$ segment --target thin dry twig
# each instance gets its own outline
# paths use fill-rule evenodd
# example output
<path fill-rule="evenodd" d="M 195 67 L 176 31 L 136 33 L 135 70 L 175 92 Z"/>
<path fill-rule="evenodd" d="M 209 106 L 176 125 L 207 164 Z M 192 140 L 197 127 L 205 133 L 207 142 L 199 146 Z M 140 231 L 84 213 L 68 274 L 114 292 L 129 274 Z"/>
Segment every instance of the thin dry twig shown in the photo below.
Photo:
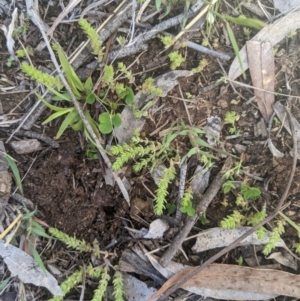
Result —
<path fill-rule="evenodd" d="M 250 230 L 245 233 L 240 237 L 232 243 L 220 251 L 191 272 L 186 275 L 172 287 L 166 291 L 163 295 L 161 295 L 157 301 L 162 301 L 167 300 L 168 296 L 174 292 L 178 289 L 191 278 L 196 275 L 209 265 L 214 262 L 222 256 L 233 249 L 243 240 L 247 237 L 252 234 L 261 227 L 276 217 L 281 208 L 284 203 L 285 199 L 286 199 L 292 183 L 296 168 L 297 160 L 298 156 L 297 143 L 297 136 L 295 128 L 292 119 L 291 115 L 288 109 L 287 110 L 289 119 L 291 127 L 293 144 L 293 160 L 289 177 L 285 187 L 285 190 L 280 199 L 277 206 L 273 212 L 266 218 Z"/>
<path fill-rule="evenodd" d="M 55 21 L 49 30 L 48 29 L 47 35 L 50 36 L 52 35 L 55 29 L 67 14 L 74 9 L 77 4 L 78 4 L 83 0 L 71 0 L 67 6 L 68 7 L 65 7 L 58 17 L 57 17 Z"/>

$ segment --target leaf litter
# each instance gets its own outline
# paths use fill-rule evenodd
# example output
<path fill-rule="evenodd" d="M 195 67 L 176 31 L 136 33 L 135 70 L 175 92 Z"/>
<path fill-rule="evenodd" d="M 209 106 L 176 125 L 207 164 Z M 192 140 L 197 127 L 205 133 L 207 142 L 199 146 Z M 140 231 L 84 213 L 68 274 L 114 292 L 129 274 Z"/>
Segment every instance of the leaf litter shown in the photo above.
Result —
<path fill-rule="evenodd" d="M 250 269 L 244 269 L 244 267 L 234 267 L 237 269 L 231 272 L 234 274 L 235 273 L 240 273 L 239 276 L 241 276 L 241 281 L 235 281 L 237 282 L 241 282 L 237 284 L 237 286 L 233 289 L 231 288 L 235 278 L 234 277 L 230 278 L 229 276 L 229 279 L 228 284 L 225 280 L 222 285 L 221 276 L 220 279 L 216 277 L 216 273 L 219 273 L 220 271 L 224 273 L 226 269 L 233 266 L 231 266 L 227 267 L 225 264 L 222 268 L 219 264 L 215 271 L 211 271 L 212 274 L 209 276 L 210 274 L 207 274 L 207 280 L 210 280 L 210 282 L 216 281 L 209 277 L 213 277 L 215 278 L 213 279 L 217 279 L 217 287 L 219 284 L 219 288 L 210 288 L 205 291 L 197 291 L 198 294 L 200 294 L 208 296 L 218 296 L 218 294 L 223 294 L 226 290 L 228 294 L 227 299 L 237 300 L 233 298 L 235 298 L 241 299 L 246 298 L 250 299 L 255 297 L 252 296 L 256 296 L 255 298 L 270 298 L 270 296 L 275 296 L 273 295 L 274 291 L 270 288 L 268 293 L 272 293 L 272 295 L 267 295 L 263 292 L 264 293 L 257 293 L 259 289 L 255 292 L 254 293 L 253 291 L 254 295 L 247 295 L 248 293 L 251 294 L 252 290 L 256 290 L 256 287 L 259 287 L 259 284 L 256 282 L 252 282 L 253 286 L 250 290 L 246 292 L 244 287 L 242 287 L 243 284 L 249 280 L 246 275 L 250 270 L 253 276 L 254 274 L 254 278 L 260 279 L 263 283 L 267 273 L 267 272 L 261 274 L 260 275 L 256 269 L 248 270 Z M 203 281 L 195 278 L 192 283 L 189 283 L 190 287 L 194 286 L 199 286 L 198 289 L 202 287 L 202 285 L 206 286 L 205 282 L 200 282 Z M 277 294 L 283 294 L 287 293 L 288 296 L 289 292 L 285 291 L 282 289 L 278 287 L 276 291 L 276 295 Z M 167 86 L 169 86 L 167 89 L 168 92 L 172 90 L 173 89 L 175 85 L 173 87 L 168 81 Z M 273 273 L 279 278 L 277 279 L 282 279 L 280 278 L 287 275 L 284 274 L 279 274 Z M 233 291 L 242 293 L 239 295 L 235 295 L 237 297 L 234 297 Z M 210 290 L 215 290 L 214 295 L 209 295 Z M 265 116 L 270 117 L 270 110 L 268 110 L 268 111 Z M 268 101 L 269 108 L 268 109 L 272 108 L 271 102 Z M 164 231 L 163 231 L 159 233 L 158 237 L 161 237 Z M 124 132 L 119 135 L 121 141 Z M 253 83 L 254 87 L 259 85 L 258 83 L 257 85 Z M 206 185 L 207 184 L 203 185 L 204 189 L 203 190 L 205 189 Z M 227 278 L 226 277 L 223 273 L 223 278 Z M 261 67 L 259 72 L 263 73 L 262 72 Z M 133 128 L 133 124 L 131 124 L 130 127 Z M 289 290 L 287 289 L 293 290 L 290 287 L 286 289 Z M 208 183 L 208 180 L 203 181 Z M 274 281 L 275 285 L 278 283 Z M 215 134 L 219 134 L 219 130 L 218 133 L 213 133 Z M 212 265 L 211 267 L 212 267 L 216 265 Z M 228 286 L 226 287 L 224 289 L 224 286 Z M 87 185 L 88 189 L 90 188 Z M 266 90 L 270 90 L 268 89 L 266 88 Z M 261 110 L 262 112 L 263 114 L 263 110 Z M 144 124 L 140 127 L 144 126 Z M 85 189 L 87 189 L 86 186 Z M 298 293 L 298 291 L 295 292 Z M 225 295 L 222 296 L 225 297 Z M 198 185 L 197 183 L 196 186 Z M 245 275 L 243 276 L 240 275 Z"/>

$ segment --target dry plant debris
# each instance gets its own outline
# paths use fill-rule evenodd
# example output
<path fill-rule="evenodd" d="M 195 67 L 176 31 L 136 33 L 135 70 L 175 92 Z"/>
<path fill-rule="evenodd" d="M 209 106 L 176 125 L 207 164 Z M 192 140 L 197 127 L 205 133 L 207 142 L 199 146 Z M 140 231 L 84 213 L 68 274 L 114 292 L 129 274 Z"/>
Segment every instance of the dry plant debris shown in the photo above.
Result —
<path fill-rule="evenodd" d="M 297 110 L 298 56 L 296 33 L 300 19 L 294 1 L 264 5 L 259 2 L 238 4 L 233 1 L 146 1 L 142 3 L 126 0 L 120 2 L 75 0 L 68 2 L 53 0 L 46 7 L 43 2 L 28 0 L 7 2 L 0 0 L 0 16 L 8 19 L 1 25 L 0 41 L 7 52 L 1 54 L 0 135 L 7 148 L 2 147 L 0 185 L 1 209 L 0 238 L 6 238 L 7 249 L 2 239 L 1 256 L 12 276 L 17 275 L 21 282 L 47 287 L 54 296 L 52 300 L 61 300 L 61 291 L 70 293 L 75 284 L 82 291 L 74 298 L 100 300 L 112 289 L 113 293 L 106 297 L 110 300 L 148 300 L 187 297 L 182 289 L 191 294 L 234 300 L 260 300 L 284 295 L 296 298 L 300 296 L 299 279 L 287 269 L 297 269 L 297 256 L 292 252 L 300 252 L 300 245 L 294 232 L 299 232 L 297 203 L 300 174 L 296 166 L 299 150 L 299 115 Z M 283 271 L 249 268 L 238 254 L 246 244 L 257 245 L 256 256 L 264 267 L 271 259 L 280 262 Z M 62 228 L 57 238 L 77 250 L 70 253 L 48 248 L 52 241 L 45 231 L 49 224 Z M 52 272 L 69 270 L 60 288 L 55 278 L 47 272 L 42 275 L 45 261 L 50 259 Z M 151 279 L 159 290 L 148 289 L 136 278 L 126 273 L 134 273 Z M 285 98 L 287 106 L 275 101 L 275 92 Z M 280 247 L 267 258 L 262 247 L 270 243 L 269 252 Z M 222 256 L 224 262 L 236 261 L 239 265 L 213 263 Z M 55 112 L 47 119 L 48 109 L 39 103 L 40 99 Z M 11 177 L 8 166 L 14 174 L 16 190 L 11 190 Z M 100 278 L 97 289 L 86 277 Z M 25 295 L 28 288 L 20 284 L 19 295 Z M 290 229 L 291 241 L 285 240 L 284 230 Z M 284 53 L 283 38 L 289 42 L 288 53 Z M 276 7 L 284 14 L 272 19 Z M 42 213 L 37 219 L 32 201 Z M 189 240 L 199 236 L 193 248 Z M 138 295 L 132 293 L 136 285 L 140 286 Z M 20 243 L 20 249 L 10 245 L 15 241 Z M 23 251 L 34 253 L 35 261 Z M 40 300 L 49 299 L 44 291 Z M 199 266 L 203 253 L 206 261 Z M 215 248 L 225 247 L 215 255 Z M 31 213 L 19 204 L 30 207 Z M 244 227 L 229 230 L 238 224 Z M 17 189 L 26 196 L 15 194 Z M 52 121 L 45 126 L 42 120 Z M 60 121 L 66 111 L 68 117 Z M 21 212 L 27 217 L 25 224 Z M 47 84 L 47 79 L 57 86 Z M 242 73 L 244 78 L 236 81 Z"/>

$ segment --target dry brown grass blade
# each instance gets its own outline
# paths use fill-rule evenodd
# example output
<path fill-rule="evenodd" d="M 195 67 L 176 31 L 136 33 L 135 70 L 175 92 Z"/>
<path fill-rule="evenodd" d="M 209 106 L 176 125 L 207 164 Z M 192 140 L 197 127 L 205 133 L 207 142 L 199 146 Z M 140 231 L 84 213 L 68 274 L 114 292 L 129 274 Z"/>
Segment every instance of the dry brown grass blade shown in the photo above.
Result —
<path fill-rule="evenodd" d="M 56 19 L 52 26 L 51 27 L 48 31 L 47 34 L 48 36 L 52 35 L 55 29 L 67 14 L 74 9 L 74 7 L 82 1 L 83 0 L 71 0 L 69 4 L 64 9 Z"/>
<path fill-rule="evenodd" d="M 253 86 L 261 89 L 265 89 L 265 91 L 255 89 L 254 91 L 259 109 L 262 115 L 266 122 L 269 122 L 274 110 L 273 109 L 273 105 L 275 101 L 275 94 L 266 92 L 266 91 L 270 91 L 274 92 L 275 82 L 274 84 L 275 74 L 275 68 L 274 59 L 273 48 L 270 42 L 266 42 L 248 41 L 247 46 L 248 62 Z"/>
<path fill-rule="evenodd" d="M 300 296 L 300 276 L 282 271 L 265 269 L 258 269 L 247 267 L 222 264 L 212 264 L 207 267 L 198 274 L 187 281 L 182 287 L 199 287 L 224 290 L 237 290 L 260 293 L 267 294 L 281 295 L 299 298 Z M 197 267 L 192 267 L 179 272 L 163 285 L 148 301 L 152 301 L 166 291 L 186 275 Z"/>

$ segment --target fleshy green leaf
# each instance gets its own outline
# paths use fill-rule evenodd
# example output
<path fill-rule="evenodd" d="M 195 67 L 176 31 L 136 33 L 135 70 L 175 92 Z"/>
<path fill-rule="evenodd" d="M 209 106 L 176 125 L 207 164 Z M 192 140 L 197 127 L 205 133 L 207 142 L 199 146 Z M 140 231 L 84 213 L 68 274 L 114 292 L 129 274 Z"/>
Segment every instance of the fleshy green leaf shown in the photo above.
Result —
<path fill-rule="evenodd" d="M 92 93 L 88 95 L 86 99 L 86 102 L 89 104 L 94 104 L 94 103 L 96 99 L 96 97 L 94 93 Z"/>
<path fill-rule="evenodd" d="M 99 126 L 99 128 L 100 132 L 104 134 L 108 134 L 112 132 L 113 128 L 111 123 L 101 123 Z"/>
<path fill-rule="evenodd" d="M 102 123 L 111 123 L 111 117 L 109 113 L 107 112 L 105 112 L 99 115 L 99 121 Z"/>
<path fill-rule="evenodd" d="M 119 114 L 117 114 L 113 116 L 112 119 L 112 123 L 115 127 L 119 127 L 122 123 L 121 115 Z"/>
<path fill-rule="evenodd" d="M 187 212 L 186 212 L 188 216 L 194 216 L 195 214 L 195 209 L 191 207 L 188 207 L 187 210 Z"/>
<path fill-rule="evenodd" d="M 132 104 L 134 100 L 134 94 L 133 90 L 129 87 L 126 88 L 127 94 L 127 95 L 125 99 L 125 103 L 128 105 Z"/>
<path fill-rule="evenodd" d="M 87 95 L 91 94 L 93 88 L 93 84 L 91 76 L 86 80 L 86 82 L 84 84 L 84 90 Z"/>
<path fill-rule="evenodd" d="M 71 124 L 70 125 L 73 130 L 78 131 L 83 129 L 83 122 L 81 119 L 75 123 Z"/>

